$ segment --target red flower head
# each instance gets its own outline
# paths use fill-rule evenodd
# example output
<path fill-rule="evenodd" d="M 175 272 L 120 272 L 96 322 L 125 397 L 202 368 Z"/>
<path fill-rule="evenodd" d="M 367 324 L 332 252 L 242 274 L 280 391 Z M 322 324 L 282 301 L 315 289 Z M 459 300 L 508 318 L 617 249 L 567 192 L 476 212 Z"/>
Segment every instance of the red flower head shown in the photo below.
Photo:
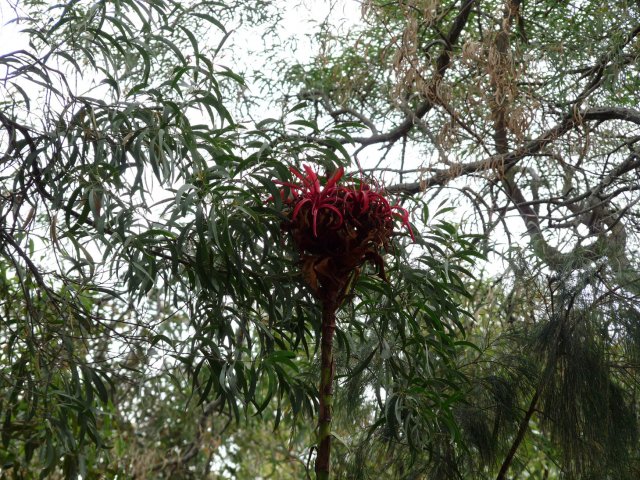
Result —
<path fill-rule="evenodd" d="M 302 256 L 304 277 L 315 292 L 324 298 L 333 293 L 334 297 L 344 295 L 343 288 L 352 272 L 368 260 L 377 265 L 381 277 L 385 278 L 383 261 L 380 250 L 388 251 L 394 225 L 394 217 L 399 217 L 414 241 L 407 210 L 397 205 L 392 206 L 379 190 L 364 182 L 348 185 L 339 185 L 345 170 L 341 167 L 322 185 L 318 175 L 309 165 L 304 165 L 304 174 L 291 166 L 290 170 L 298 182 L 284 182 L 276 180 L 277 184 L 290 189 L 290 195 L 286 196 L 285 189 L 281 190 L 281 196 L 288 209 L 288 222 L 282 227 L 291 233 L 294 243 Z"/>

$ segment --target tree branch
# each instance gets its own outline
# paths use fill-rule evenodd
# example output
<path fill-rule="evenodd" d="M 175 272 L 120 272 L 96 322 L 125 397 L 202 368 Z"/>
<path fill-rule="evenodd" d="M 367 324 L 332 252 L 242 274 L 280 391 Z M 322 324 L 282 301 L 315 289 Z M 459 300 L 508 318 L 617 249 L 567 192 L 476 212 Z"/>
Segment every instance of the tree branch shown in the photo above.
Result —
<path fill-rule="evenodd" d="M 535 392 L 530 402 L 529 407 L 519 425 L 516 436 L 502 464 L 499 472 L 495 480 L 505 480 L 508 471 L 515 455 L 529 428 L 529 422 L 536 409 L 536 406 L 540 396 L 540 389 L 538 388 Z"/>
<path fill-rule="evenodd" d="M 438 80 L 444 76 L 450 65 L 454 47 L 457 43 L 462 32 L 469 18 L 473 6 L 477 0 L 464 0 L 457 15 L 452 24 L 448 33 L 444 39 L 445 46 L 443 50 L 436 60 L 436 70 L 434 76 L 434 80 Z M 359 137 L 352 139 L 357 143 L 364 146 L 380 143 L 397 141 L 409 132 L 415 124 L 416 120 L 422 118 L 433 108 L 434 104 L 430 99 L 425 99 L 421 104 L 417 106 L 414 112 L 406 117 L 401 123 L 387 133 L 375 135 L 368 137 Z"/>
<path fill-rule="evenodd" d="M 535 139 L 508 153 L 494 155 L 485 159 L 465 164 L 457 163 L 446 169 L 436 170 L 432 176 L 419 182 L 406 183 L 393 185 L 387 188 L 387 191 L 410 194 L 417 194 L 430 187 L 444 185 L 456 178 L 475 173 L 499 168 L 505 171 L 526 157 L 537 153 L 569 131 L 581 125 L 587 121 L 603 121 L 620 120 L 640 125 L 640 111 L 628 108 L 618 107 L 602 107 L 583 110 L 576 115 L 566 114 L 561 122 Z"/>

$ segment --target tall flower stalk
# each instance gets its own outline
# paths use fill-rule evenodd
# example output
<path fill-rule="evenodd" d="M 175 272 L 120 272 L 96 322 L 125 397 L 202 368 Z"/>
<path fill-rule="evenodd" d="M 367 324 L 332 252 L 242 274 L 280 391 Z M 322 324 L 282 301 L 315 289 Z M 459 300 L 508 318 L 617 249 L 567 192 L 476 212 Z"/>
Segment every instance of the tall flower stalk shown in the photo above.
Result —
<path fill-rule="evenodd" d="M 322 318 L 320 346 L 321 354 L 321 369 L 319 391 L 319 407 L 317 453 L 315 468 L 317 480 L 329 479 L 331 444 L 331 424 L 333 405 L 333 389 L 335 366 L 333 355 L 333 339 L 336 326 L 336 314 L 357 277 L 363 264 L 369 261 L 375 265 L 380 276 L 386 280 L 382 254 L 388 252 L 396 218 L 405 226 L 413 240 L 413 233 L 408 220 L 408 212 L 400 206 L 391 205 L 380 190 L 363 181 L 344 185 L 340 183 L 344 175 L 344 169 L 340 168 L 322 184 L 320 177 L 312 167 L 304 165 L 304 173 L 292 167 L 293 182 L 274 181 L 282 187 L 280 194 L 286 208 L 287 221 L 282 226 L 289 233 L 300 256 L 303 277 L 321 304 Z"/>

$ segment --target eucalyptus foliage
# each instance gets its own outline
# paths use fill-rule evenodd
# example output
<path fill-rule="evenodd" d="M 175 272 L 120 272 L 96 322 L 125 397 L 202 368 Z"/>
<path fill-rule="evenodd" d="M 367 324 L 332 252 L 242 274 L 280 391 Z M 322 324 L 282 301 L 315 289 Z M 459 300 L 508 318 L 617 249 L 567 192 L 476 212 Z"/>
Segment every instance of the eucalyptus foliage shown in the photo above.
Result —
<path fill-rule="evenodd" d="M 306 473 L 317 402 L 319 309 L 311 291 L 302 283 L 298 258 L 281 233 L 282 203 L 273 179 L 290 180 L 289 166 L 303 161 L 330 170 L 343 166 L 357 172 L 344 145 L 350 142 L 351 123 L 313 121 L 303 100 L 276 117 L 253 124 L 239 124 L 231 113 L 234 93 L 247 87 L 242 77 L 217 61 L 230 34 L 224 25 L 236 18 L 266 20 L 242 3 L 121 0 L 51 4 L 33 1 L 17 3 L 17 24 L 30 42 L 26 48 L 1 55 L 0 156 L 0 386 L 1 478 L 214 478 L 218 475 L 266 475 L 272 468 L 281 479 Z M 336 477 L 359 463 L 359 476 L 386 469 L 401 472 L 404 456 L 389 457 L 389 447 L 419 462 L 422 454 L 456 447 L 461 439 L 455 409 L 469 383 L 455 360 L 471 347 L 464 339 L 471 318 L 460 303 L 467 296 L 468 267 L 478 255 L 476 237 L 463 235 L 445 217 L 446 210 L 409 197 L 404 204 L 414 214 L 415 245 L 404 235 L 395 237 L 387 261 L 388 282 L 366 267 L 337 320 L 338 391 L 345 393 L 336 401 L 336 438 L 342 439 L 345 462 L 336 464 Z M 279 429 L 266 444 L 272 456 L 259 465 L 248 465 L 236 452 L 247 445 L 264 444 L 265 426 Z M 282 461 L 292 461 L 293 470 L 284 469 Z"/>

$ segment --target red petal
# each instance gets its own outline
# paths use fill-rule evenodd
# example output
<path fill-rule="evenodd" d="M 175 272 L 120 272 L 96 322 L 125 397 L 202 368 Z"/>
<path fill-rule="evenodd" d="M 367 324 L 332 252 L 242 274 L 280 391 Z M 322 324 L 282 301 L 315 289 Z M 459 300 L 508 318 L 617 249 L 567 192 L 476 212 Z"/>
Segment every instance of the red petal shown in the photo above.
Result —
<path fill-rule="evenodd" d="M 295 175 L 297 177 L 304 183 L 306 180 L 306 179 L 295 167 L 291 166 L 289 169 L 291 173 Z"/>
<path fill-rule="evenodd" d="M 317 174 L 310 166 L 305 164 L 304 168 L 307 173 L 307 182 L 309 182 L 309 186 L 314 192 L 319 193 L 320 191 L 320 183 Z"/>
<path fill-rule="evenodd" d="M 363 193 L 362 198 L 362 202 L 361 211 L 362 213 L 366 213 L 368 211 L 369 207 L 369 195 Z"/>
<path fill-rule="evenodd" d="M 402 223 L 407 229 L 410 235 L 411 239 L 415 242 L 415 237 L 411 226 L 409 222 L 409 215 L 408 211 L 404 208 L 397 205 L 394 206 L 390 209 L 399 211 L 394 215 L 401 217 Z"/>
<path fill-rule="evenodd" d="M 345 168 L 341 167 L 329 178 L 325 187 L 325 190 L 328 189 L 332 188 L 342 177 L 344 173 L 344 169 Z"/>
<path fill-rule="evenodd" d="M 278 180 L 273 180 L 273 183 L 279 185 L 289 187 L 290 189 L 294 189 L 298 190 L 302 188 L 300 185 L 294 184 L 290 182 L 286 182 Z"/>
<path fill-rule="evenodd" d="M 303 205 L 311 201 L 311 200 L 307 198 L 302 200 L 296 205 L 296 206 L 293 211 L 292 216 L 292 221 L 293 219 L 294 221 Z"/>
<path fill-rule="evenodd" d="M 320 206 L 318 210 L 321 208 L 326 208 L 333 211 L 333 212 L 337 214 L 339 221 L 339 223 L 333 228 L 338 228 L 342 225 L 343 221 L 343 215 L 341 211 L 336 207 L 333 205 L 329 204 L 325 204 Z"/>
<path fill-rule="evenodd" d="M 297 186 L 298 189 L 304 189 L 309 190 L 313 189 L 313 181 L 304 175 L 294 167 L 290 167 L 290 171 L 302 182 L 302 186 Z M 306 170 L 306 165 L 305 168 Z"/>

